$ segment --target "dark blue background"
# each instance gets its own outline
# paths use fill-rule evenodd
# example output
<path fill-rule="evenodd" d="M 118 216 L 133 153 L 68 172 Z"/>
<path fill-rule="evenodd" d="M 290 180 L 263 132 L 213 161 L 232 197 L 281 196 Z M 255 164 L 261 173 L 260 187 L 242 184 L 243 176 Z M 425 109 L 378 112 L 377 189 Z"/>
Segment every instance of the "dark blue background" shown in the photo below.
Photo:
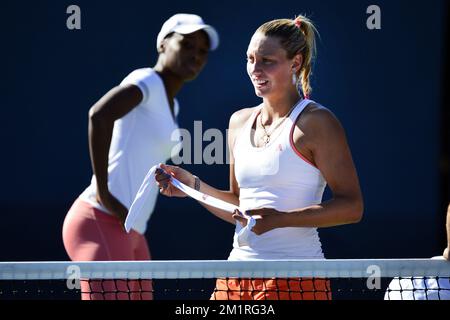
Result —
<path fill-rule="evenodd" d="M 365 201 L 365 217 L 359 224 L 320 230 L 326 255 L 330 258 L 377 258 L 428 257 L 441 254 L 444 244 L 444 213 L 440 209 L 439 170 L 439 119 L 442 102 L 446 15 L 448 8 L 447 1 L 421 2 L 382 0 L 376 2 L 363 0 L 245 1 L 220 3 L 211 1 L 181 1 L 159 2 L 130 0 L 125 2 L 95 1 L 74 1 L 2 2 L 1 43 L 2 138 L 0 210 L 0 261 L 23 260 L 68 260 L 62 244 L 61 229 L 64 217 L 72 202 L 88 184 L 92 173 L 88 153 L 87 128 L 88 110 L 104 93 L 117 84 L 133 69 L 154 65 L 157 55 L 155 46 L 156 36 L 163 22 L 175 12 L 197 13 L 218 29 L 222 40 L 219 49 L 210 55 L 209 63 L 197 80 L 185 86 L 178 97 L 181 105 L 180 126 L 192 130 L 194 120 L 202 120 L 204 130 L 212 128 L 227 129 L 229 116 L 238 109 L 259 103 L 245 70 L 245 51 L 255 29 L 264 22 L 276 18 L 293 18 L 296 14 L 305 13 L 315 21 L 321 35 L 318 45 L 318 58 L 313 78 L 313 99 L 331 109 L 344 125 L 358 171 Z M 154 259 L 226 259 L 231 248 L 233 227 L 215 218 L 193 200 L 160 198 L 147 233 Z M 203 164 L 186 167 L 214 186 L 228 189 L 228 166 Z M 372 4 L 380 5 L 382 14 L 382 30 L 371 31 L 366 28 L 366 8 Z M 82 29 L 74 32 L 66 28 L 66 8 L 73 3 L 81 7 Z"/>

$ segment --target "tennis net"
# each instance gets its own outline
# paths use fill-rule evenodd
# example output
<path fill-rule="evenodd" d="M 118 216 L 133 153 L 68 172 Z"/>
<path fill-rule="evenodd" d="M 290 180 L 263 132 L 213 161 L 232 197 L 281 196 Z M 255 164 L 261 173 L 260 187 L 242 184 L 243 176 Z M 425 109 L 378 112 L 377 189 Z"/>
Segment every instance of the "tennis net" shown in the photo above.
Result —
<path fill-rule="evenodd" d="M 444 260 L 422 259 L 358 259 L 330 260 L 277 260 L 255 261 L 145 261 L 63 262 L 0 262 L 0 299 L 43 299 L 140 300 L 280 300 L 438 300 L 450 299 L 450 262 Z"/>

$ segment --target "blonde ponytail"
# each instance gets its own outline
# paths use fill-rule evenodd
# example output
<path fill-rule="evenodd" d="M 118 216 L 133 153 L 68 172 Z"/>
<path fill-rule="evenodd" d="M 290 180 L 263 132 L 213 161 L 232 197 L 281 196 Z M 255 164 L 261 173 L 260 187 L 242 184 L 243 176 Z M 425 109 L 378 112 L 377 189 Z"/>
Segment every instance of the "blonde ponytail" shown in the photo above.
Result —
<path fill-rule="evenodd" d="M 301 83 L 301 88 L 304 96 L 307 97 L 311 96 L 312 88 L 310 82 L 310 78 L 312 74 L 313 64 L 316 57 L 316 41 L 315 37 L 318 32 L 312 21 L 303 15 L 299 15 L 294 19 L 278 19 L 267 22 L 260 26 L 257 30 L 267 36 L 279 37 L 282 47 L 287 51 L 287 57 L 291 59 L 298 54 L 302 54 L 303 60 L 302 65 L 297 73 L 297 77 Z"/>

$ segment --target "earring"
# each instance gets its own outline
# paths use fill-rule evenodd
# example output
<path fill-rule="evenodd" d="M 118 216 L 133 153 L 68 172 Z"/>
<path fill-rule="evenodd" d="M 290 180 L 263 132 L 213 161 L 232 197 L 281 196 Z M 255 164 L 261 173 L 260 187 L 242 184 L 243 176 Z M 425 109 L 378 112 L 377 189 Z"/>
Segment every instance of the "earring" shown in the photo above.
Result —
<path fill-rule="evenodd" d="M 292 77 L 292 82 L 294 86 L 297 86 L 297 77 L 295 73 L 296 72 L 293 72 Z"/>

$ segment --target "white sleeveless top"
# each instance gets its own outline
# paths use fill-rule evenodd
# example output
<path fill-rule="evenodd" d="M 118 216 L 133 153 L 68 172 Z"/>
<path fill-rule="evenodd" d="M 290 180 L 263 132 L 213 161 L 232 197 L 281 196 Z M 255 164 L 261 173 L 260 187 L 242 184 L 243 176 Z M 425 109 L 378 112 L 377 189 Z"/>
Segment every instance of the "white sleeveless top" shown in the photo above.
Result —
<path fill-rule="evenodd" d="M 124 86 L 131 84 L 138 86 L 142 92 L 143 98 L 139 104 L 123 117 L 115 121 L 109 153 L 108 174 L 108 186 L 110 191 L 125 207 L 129 209 L 149 169 L 155 164 L 164 163 L 174 154 L 178 154 L 180 147 L 180 133 L 176 119 L 172 116 L 163 81 L 157 73 L 151 68 L 143 68 L 132 71 L 119 85 Z M 95 175 L 91 178 L 91 183 L 80 196 L 82 200 L 86 201 L 106 214 L 110 214 L 107 209 L 96 201 L 96 180 Z M 150 195 L 152 203 L 151 208 L 140 217 L 133 228 L 139 233 L 144 234 L 149 220 L 157 200 L 158 188 L 153 188 Z M 180 109 L 178 102 L 175 98 L 174 111 L 176 117 Z"/>
<path fill-rule="evenodd" d="M 286 212 L 321 203 L 326 183 L 320 171 L 306 160 L 295 148 L 292 137 L 295 124 L 302 111 L 312 101 L 304 99 L 295 106 L 290 116 L 284 122 L 266 146 L 259 148 L 254 146 L 251 141 L 251 132 L 253 124 L 261 111 L 262 105 L 255 110 L 240 132 L 236 140 L 233 151 L 235 159 L 235 174 L 240 190 L 240 207 L 244 210 L 260 208 L 273 208 L 282 212 Z M 237 234 L 242 228 L 241 224 L 237 222 L 233 244 L 233 248 L 228 259 L 233 260 L 301 259 L 324 259 L 317 228 L 286 227 L 274 229 L 259 236 L 251 232 L 248 246 L 239 246 L 237 240 Z"/>

